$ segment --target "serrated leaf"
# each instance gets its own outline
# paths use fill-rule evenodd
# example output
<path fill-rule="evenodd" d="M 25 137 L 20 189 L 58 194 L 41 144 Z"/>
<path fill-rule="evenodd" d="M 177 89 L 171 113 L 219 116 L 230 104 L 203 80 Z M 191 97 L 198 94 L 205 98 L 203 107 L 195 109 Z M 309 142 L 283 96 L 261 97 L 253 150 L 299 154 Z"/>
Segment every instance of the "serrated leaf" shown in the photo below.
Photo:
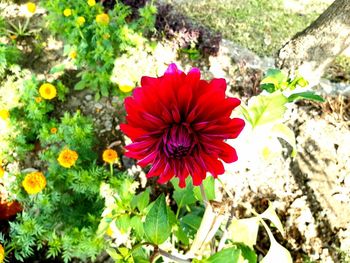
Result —
<path fill-rule="evenodd" d="M 152 207 L 146 217 L 144 224 L 144 230 L 147 240 L 157 245 L 161 244 L 167 240 L 171 233 L 171 227 L 168 216 L 168 212 L 167 208 L 164 193 L 157 198 Z"/>
<path fill-rule="evenodd" d="M 271 131 L 278 137 L 282 138 L 283 139 L 291 145 L 293 149 L 292 153 L 292 157 L 295 157 L 296 153 L 296 141 L 294 132 L 286 125 L 281 123 L 277 123 L 279 124 L 274 125 Z"/>
<path fill-rule="evenodd" d="M 246 113 L 250 117 L 245 119 L 250 122 L 253 128 L 258 126 L 275 122 L 279 120 L 283 119 L 286 108 L 285 104 L 288 102 L 287 98 L 280 92 L 276 92 L 266 95 L 259 95 L 250 99 L 248 108 L 246 108 Z"/>
<path fill-rule="evenodd" d="M 133 216 L 130 221 L 131 227 L 135 230 L 137 238 L 142 239 L 144 235 L 144 231 L 143 224 L 141 218 L 142 217 L 135 215 L 137 216 Z"/>
<path fill-rule="evenodd" d="M 282 224 L 271 202 L 270 201 L 269 206 L 261 215 L 260 213 L 260 217 L 266 219 L 270 220 L 273 224 L 279 231 L 282 235 L 283 237 L 285 234 L 285 232 Z"/>
<path fill-rule="evenodd" d="M 205 193 L 208 200 L 214 200 L 215 198 L 215 181 L 214 177 L 210 176 L 209 176 L 202 182 L 204 189 Z M 200 186 L 196 186 L 192 188 L 195 196 L 199 201 L 203 201 L 201 193 Z"/>
<path fill-rule="evenodd" d="M 305 91 L 307 92 L 302 92 L 293 94 L 288 97 L 288 102 L 291 102 L 303 99 L 315 101 L 322 102 L 326 101 L 321 96 L 316 94 L 312 91 Z"/>
<path fill-rule="evenodd" d="M 242 243 L 250 247 L 252 247 L 256 244 L 259 226 L 259 220 L 256 216 L 251 218 L 241 219 L 233 219 L 231 224 L 229 228 L 229 232 L 231 236 L 231 239 L 233 242 Z"/>
<path fill-rule="evenodd" d="M 150 192 L 149 188 L 146 189 L 146 190 L 133 197 L 132 201 L 131 202 L 131 206 L 134 210 L 137 207 L 140 212 L 141 212 L 146 208 L 149 203 L 150 197 L 149 198 Z"/>
<path fill-rule="evenodd" d="M 234 263 L 238 263 L 241 253 L 240 249 L 236 248 L 237 247 L 232 247 L 230 248 L 224 249 L 205 260 L 201 261 L 201 263 L 228 263 L 226 262 Z"/>

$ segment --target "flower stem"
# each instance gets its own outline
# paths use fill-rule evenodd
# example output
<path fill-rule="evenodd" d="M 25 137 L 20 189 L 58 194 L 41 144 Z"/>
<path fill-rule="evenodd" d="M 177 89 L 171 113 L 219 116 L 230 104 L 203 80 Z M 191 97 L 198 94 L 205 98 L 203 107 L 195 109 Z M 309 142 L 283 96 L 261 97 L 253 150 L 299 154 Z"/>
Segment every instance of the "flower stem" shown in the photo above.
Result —
<path fill-rule="evenodd" d="M 110 171 L 112 177 L 113 175 L 113 163 L 110 163 Z"/>
<path fill-rule="evenodd" d="M 201 193 L 205 208 L 206 207 L 207 207 L 209 203 L 208 200 L 208 198 L 207 198 L 203 184 L 203 182 L 200 186 Z"/>

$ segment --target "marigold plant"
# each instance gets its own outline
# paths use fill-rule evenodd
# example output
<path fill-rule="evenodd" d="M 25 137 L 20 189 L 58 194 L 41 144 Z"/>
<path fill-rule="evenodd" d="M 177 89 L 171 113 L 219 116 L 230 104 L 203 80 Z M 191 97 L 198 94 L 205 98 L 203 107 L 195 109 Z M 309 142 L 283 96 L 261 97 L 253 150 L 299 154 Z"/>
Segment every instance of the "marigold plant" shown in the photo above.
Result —
<path fill-rule="evenodd" d="M 104 25 L 108 25 L 110 21 L 109 15 L 105 13 L 101 13 L 103 14 L 98 14 L 96 17 L 96 22 L 99 24 Z"/>
<path fill-rule="evenodd" d="M 9 111 L 5 109 L 1 109 L 0 112 L 0 118 L 2 118 L 4 120 L 8 119 L 10 115 Z"/>
<path fill-rule="evenodd" d="M 65 9 L 63 12 L 64 16 L 68 17 L 72 15 L 72 10 L 69 8 Z"/>
<path fill-rule="evenodd" d="M 77 57 L 77 52 L 74 50 L 69 53 L 69 57 L 72 59 L 76 59 Z"/>
<path fill-rule="evenodd" d="M 2 263 L 4 261 L 5 255 L 5 251 L 2 245 L 0 243 L 0 263 Z"/>
<path fill-rule="evenodd" d="M 36 12 L 36 4 L 32 2 L 29 2 L 26 4 L 28 12 L 32 13 L 32 14 Z"/>
<path fill-rule="evenodd" d="M 51 134 L 56 134 L 58 130 L 56 127 L 52 127 L 50 130 Z"/>
<path fill-rule="evenodd" d="M 28 194 L 36 194 L 40 192 L 45 188 L 46 184 L 46 179 L 42 172 L 34 172 L 27 174 L 22 182 L 22 185 L 25 190 Z"/>
<path fill-rule="evenodd" d="M 140 160 L 137 163 L 144 168 L 151 163 L 152 167 L 146 177 L 159 176 L 158 183 L 165 183 L 175 176 L 179 178 L 179 187 L 185 187 L 187 178 L 190 174 L 194 185 L 199 186 L 206 177 L 206 173 L 210 172 L 214 178 L 224 173 L 224 167 L 222 161 L 229 163 L 237 161 L 238 157 L 235 149 L 223 140 L 237 138 L 246 123 L 241 118 L 230 118 L 233 109 L 240 105 L 240 100 L 236 98 L 228 98 L 225 94 L 227 82 L 223 79 L 214 79 L 209 82 L 200 79 L 200 71 L 194 67 L 187 75 L 177 68 L 175 64 L 171 64 L 163 76 L 157 78 L 145 77 L 141 78 L 141 88 L 135 88 L 132 96 L 125 99 L 126 117 L 127 124 L 121 124 L 121 129 L 129 136 L 133 143 L 127 146 L 126 156 Z"/>
<path fill-rule="evenodd" d="M 112 149 L 108 149 L 104 150 L 102 157 L 105 162 L 109 163 L 113 163 L 118 159 L 118 155 L 116 151 Z"/>
<path fill-rule="evenodd" d="M 95 6 L 96 2 L 95 0 L 88 0 L 87 2 L 89 6 Z"/>
<path fill-rule="evenodd" d="M 84 25 L 84 24 L 86 21 L 84 17 L 83 16 L 79 16 L 77 19 L 77 23 L 79 27 L 80 26 Z"/>
<path fill-rule="evenodd" d="M 68 149 L 65 149 L 60 152 L 58 159 L 57 159 L 60 165 L 66 168 L 69 168 L 74 165 L 78 158 L 78 154 L 76 151 Z"/>
<path fill-rule="evenodd" d="M 49 83 L 45 83 L 41 85 L 39 89 L 39 94 L 40 94 L 42 98 L 49 100 L 50 100 L 56 97 L 57 93 L 55 86 Z"/>
<path fill-rule="evenodd" d="M 35 102 L 40 103 L 42 100 L 42 98 L 40 97 L 36 97 L 35 100 Z"/>
<path fill-rule="evenodd" d="M 2 178 L 3 177 L 5 172 L 2 166 L 0 166 L 0 178 Z"/>

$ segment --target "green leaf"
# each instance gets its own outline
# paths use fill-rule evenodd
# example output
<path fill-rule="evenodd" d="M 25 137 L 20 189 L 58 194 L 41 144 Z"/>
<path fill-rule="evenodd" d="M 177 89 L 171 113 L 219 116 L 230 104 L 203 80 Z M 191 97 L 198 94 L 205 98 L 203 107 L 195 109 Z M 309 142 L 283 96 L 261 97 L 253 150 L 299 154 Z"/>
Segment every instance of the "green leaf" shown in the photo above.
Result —
<path fill-rule="evenodd" d="M 315 101 L 322 102 L 326 101 L 320 96 L 316 94 L 312 91 L 308 91 L 304 92 L 298 93 L 293 94 L 288 97 L 288 102 L 291 102 L 303 99 L 304 99 Z"/>
<path fill-rule="evenodd" d="M 281 70 L 277 69 L 268 69 L 265 76 L 262 80 L 260 84 L 273 84 L 274 88 L 274 90 L 272 86 L 269 86 L 267 91 L 271 93 L 275 91 L 283 88 L 288 80 L 288 78 Z M 260 88 L 264 89 L 263 87 Z M 265 88 L 267 88 L 266 85 Z"/>
<path fill-rule="evenodd" d="M 284 116 L 286 109 L 285 105 L 288 101 L 286 97 L 280 92 L 276 92 L 266 95 L 259 95 L 254 97 L 249 100 L 249 105 L 246 109 L 246 115 L 250 115 L 246 120 L 251 123 L 253 128 L 257 126 L 275 122 L 275 121 L 282 120 Z"/>
<path fill-rule="evenodd" d="M 215 198 L 215 181 L 214 177 L 210 176 L 208 176 L 202 183 L 204 187 L 205 192 L 208 199 L 209 200 L 214 200 Z M 194 194 L 196 198 L 200 201 L 203 201 L 200 189 L 200 186 L 195 186 L 193 189 Z"/>
<path fill-rule="evenodd" d="M 129 215 L 125 214 L 117 218 L 116 223 L 117 228 L 123 233 L 126 233 L 130 227 L 130 219 Z"/>
<path fill-rule="evenodd" d="M 202 261 L 202 263 L 228 263 L 226 262 L 234 263 L 238 263 L 241 254 L 241 250 L 235 247 L 231 247 L 220 251 L 209 258 L 205 260 Z"/>
<path fill-rule="evenodd" d="M 65 64 L 61 64 L 57 65 L 51 68 L 49 73 L 52 74 L 58 73 L 59 72 L 63 72 L 65 69 Z"/>
<path fill-rule="evenodd" d="M 254 250 L 250 247 L 244 244 L 240 243 L 236 243 L 235 245 L 241 250 L 241 257 L 243 258 L 243 262 L 252 263 L 256 263 L 257 261 L 257 256 Z"/>
<path fill-rule="evenodd" d="M 253 218 L 239 219 L 234 218 L 229 228 L 229 232 L 231 236 L 231 240 L 236 243 L 242 243 L 250 247 L 252 247 L 256 244 L 259 226 L 259 219 L 256 217 L 251 217 Z"/>
<path fill-rule="evenodd" d="M 149 203 L 150 199 L 150 190 L 148 187 L 146 190 L 133 197 L 132 201 L 131 202 L 131 206 L 134 210 L 137 207 L 140 212 L 141 212 L 146 208 Z"/>
<path fill-rule="evenodd" d="M 171 227 L 168 216 L 168 212 L 167 208 L 164 193 L 157 198 L 152 207 L 146 217 L 144 224 L 144 230 L 147 240 L 157 245 L 161 244 L 167 240 L 171 233 Z"/>
<path fill-rule="evenodd" d="M 193 190 L 193 186 L 191 182 L 191 179 L 188 177 L 186 180 L 186 187 L 184 188 L 180 188 L 178 185 L 179 178 L 175 178 L 172 180 L 171 181 L 173 185 L 175 190 L 174 189 L 173 197 L 179 207 L 181 207 L 187 205 L 193 204 L 197 201 L 194 195 Z"/>
<path fill-rule="evenodd" d="M 282 224 L 271 202 L 270 201 L 269 206 L 261 215 L 260 213 L 260 217 L 266 219 L 270 220 L 273 224 L 279 231 L 282 235 L 283 237 L 285 234 L 285 232 Z"/>
<path fill-rule="evenodd" d="M 81 90 L 85 89 L 86 85 L 84 84 L 87 84 L 83 81 L 79 81 L 74 87 L 75 90 Z"/>
<path fill-rule="evenodd" d="M 278 137 L 282 138 L 283 139 L 291 145 L 293 149 L 292 153 L 292 157 L 295 157 L 297 152 L 296 149 L 296 141 L 294 132 L 286 125 L 281 123 L 274 125 L 271 131 Z"/>
<path fill-rule="evenodd" d="M 131 226 L 135 231 L 136 233 L 136 237 L 141 240 L 142 239 L 144 235 L 144 231 L 143 224 L 141 218 L 141 217 L 136 215 L 132 217 L 130 222 Z"/>
<path fill-rule="evenodd" d="M 201 224 L 202 218 L 195 214 L 191 213 L 189 213 L 180 219 L 181 224 L 184 228 L 184 226 L 188 227 L 193 230 L 190 232 L 196 233 L 199 228 L 200 224 Z"/>
<path fill-rule="evenodd" d="M 109 248 L 107 248 L 106 251 L 112 259 L 116 261 L 117 262 L 121 262 L 119 261 L 123 259 L 123 255 L 122 257 L 119 253 L 117 253 L 115 249 Z"/>

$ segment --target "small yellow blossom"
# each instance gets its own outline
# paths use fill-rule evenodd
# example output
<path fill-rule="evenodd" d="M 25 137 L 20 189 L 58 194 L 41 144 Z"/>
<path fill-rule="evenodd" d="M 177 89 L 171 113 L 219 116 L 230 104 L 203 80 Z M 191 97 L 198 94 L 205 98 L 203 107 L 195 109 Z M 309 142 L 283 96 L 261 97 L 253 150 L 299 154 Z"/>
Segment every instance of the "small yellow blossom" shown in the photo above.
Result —
<path fill-rule="evenodd" d="M 51 134 L 56 134 L 58 130 L 56 127 L 52 127 L 50 130 Z"/>
<path fill-rule="evenodd" d="M 78 158 L 78 156 L 77 152 L 69 149 L 64 149 L 64 150 L 60 152 L 58 159 L 57 159 L 60 165 L 66 168 L 69 168 L 74 165 Z"/>
<path fill-rule="evenodd" d="M 115 162 L 118 158 L 118 156 L 117 152 L 111 149 L 106 149 L 103 153 L 102 157 L 105 162 L 110 163 L 110 164 Z"/>
<path fill-rule="evenodd" d="M 120 90 L 125 93 L 127 93 L 133 90 L 135 86 L 135 84 L 129 79 L 125 79 L 118 81 L 118 85 Z"/>
<path fill-rule="evenodd" d="M 79 16 L 77 19 L 77 23 L 79 27 L 80 26 L 84 25 L 84 24 L 86 21 L 84 17 L 83 16 Z"/>
<path fill-rule="evenodd" d="M 5 172 L 2 166 L 0 166 L 0 178 L 2 178 L 3 177 Z M 1 262 L 1 261 L 0 260 L 0 262 Z"/>
<path fill-rule="evenodd" d="M 96 16 L 96 22 L 99 24 L 104 25 L 108 25 L 110 21 L 109 15 L 105 13 L 103 13 Z"/>
<path fill-rule="evenodd" d="M 95 5 L 96 3 L 96 1 L 94 0 L 88 0 L 87 2 L 90 7 L 91 5 L 91 7 Z"/>
<path fill-rule="evenodd" d="M 77 57 L 77 52 L 74 50 L 69 53 L 69 57 L 72 59 L 76 59 Z"/>
<path fill-rule="evenodd" d="M 39 103 L 42 101 L 42 98 L 40 97 L 36 97 L 35 100 L 38 104 Z"/>
<path fill-rule="evenodd" d="M 39 89 L 39 92 L 42 98 L 49 100 L 50 100 L 56 97 L 57 93 L 55 86 L 49 83 L 45 83 L 41 85 Z"/>
<path fill-rule="evenodd" d="M 106 234 L 111 237 L 112 237 L 113 233 L 113 231 L 111 227 L 109 226 L 107 230 L 106 229 Z"/>
<path fill-rule="evenodd" d="M 0 243 L 0 263 L 2 263 L 4 261 L 5 257 L 5 251 L 2 245 Z"/>
<path fill-rule="evenodd" d="M 8 110 L 4 109 L 0 109 L 0 118 L 4 119 L 2 120 L 7 120 L 9 118 L 10 114 Z"/>
<path fill-rule="evenodd" d="M 12 40 L 16 40 L 17 39 L 17 35 L 11 35 L 8 37 Z"/>
<path fill-rule="evenodd" d="M 110 34 L 106 33 L 104 34 L 103 35 L 104 40 L 105 39 L 109 39 L 110 38 Z"/>
<path fill-rule="evenodd" d="M 26 4 L 28 12 L 32 13 L 33 15 L 35 13 L 36 9 L 36 4 L 32 2 L 29 2 Z"/>
<path fill-rule="evenodd" d="M 23 179 L 22 185 L 25 190 L 28 194 L 36 194 L 40 192 L 45 188 L 46 184 L 46 179 L 42 172 L 32 172 L 25 176 L 24 181 Z"/>
<path fill-rule="evenodd" d="M 72 10 L 68 8 L 63 11 L 64 16 L 68 17 L 72 15 Z"/>

